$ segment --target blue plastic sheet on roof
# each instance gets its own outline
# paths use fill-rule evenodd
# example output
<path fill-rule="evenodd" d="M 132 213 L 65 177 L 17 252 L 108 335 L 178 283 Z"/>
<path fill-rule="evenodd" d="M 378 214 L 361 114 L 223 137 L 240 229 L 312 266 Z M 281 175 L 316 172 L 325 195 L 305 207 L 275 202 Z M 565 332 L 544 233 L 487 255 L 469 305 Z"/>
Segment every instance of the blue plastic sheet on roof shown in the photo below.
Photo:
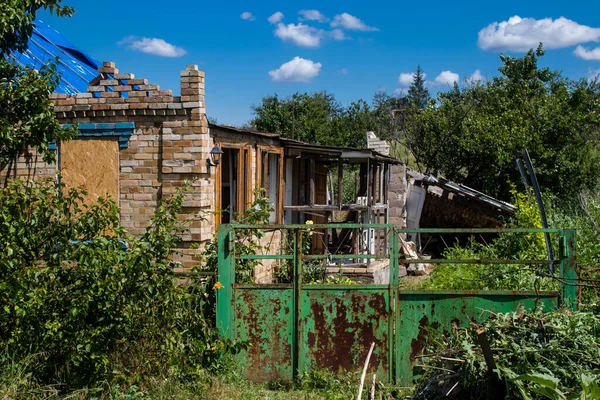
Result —
<path fill-rule="evenodd" d="M 90 81 L 97 77 L 99 74 L 97 70 L 100 66 L 100 63 L 77 48 L 63 36 L 58 32 L 40 20 L 36 20 L 32 36 L 29 41 L 28 48 L 25 52 L 14 54 L 17 60 L 21 65 L 39 69 L 49 61 L 54 61 L 58 56 L 59 60 L 57 71 L 61 77 L 60 81 L 54 92 L 59 93 L 74 94 L 80 92 L 86 92 Z"/>

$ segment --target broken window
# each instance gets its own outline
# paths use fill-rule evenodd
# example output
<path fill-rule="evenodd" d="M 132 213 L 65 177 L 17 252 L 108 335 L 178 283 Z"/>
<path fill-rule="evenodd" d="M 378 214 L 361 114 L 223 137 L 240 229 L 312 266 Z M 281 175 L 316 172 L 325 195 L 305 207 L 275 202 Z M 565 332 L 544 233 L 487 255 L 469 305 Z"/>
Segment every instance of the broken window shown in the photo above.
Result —
<path fill-rule="evenodd" d="M 235 215 L 244 212 L 251 200 L 250 193 L 251 188 L 249 168 L 249 149 L 244 146 L 239 146 L 231 147 L 227 144 L 221 144 L 223 154 L 218 168 L 217 179 L 217 210 L 221 212 L 220 219 L 216 218 L 218 223 L 230 223 L 235 219 Z"/>
<path fill-rule="evenodd" d="M 269 223 L 279 223 L 281 220 L 281 212 L 282 200 L 281 196 L 282 184 L 282 177 L 283 163 L 281 151 L 264 149 L 259 149 L 257 153 L 257 161 L 258 184 L 260 188 L 264 189 L 265 196 L 269 199 L 270 205 L 273 210 L 270 214 L 269 219 Z"/>

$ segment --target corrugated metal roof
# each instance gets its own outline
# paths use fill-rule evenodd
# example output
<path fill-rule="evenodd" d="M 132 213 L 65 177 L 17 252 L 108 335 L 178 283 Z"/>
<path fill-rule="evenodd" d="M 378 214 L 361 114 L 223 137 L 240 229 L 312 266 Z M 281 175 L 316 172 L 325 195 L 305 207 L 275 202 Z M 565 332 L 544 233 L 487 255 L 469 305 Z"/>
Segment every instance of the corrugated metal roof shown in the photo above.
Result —
<path fill-rule="evenodd" d="M 76 47 L 57 31 L 52 28 L 40 20 L 36 20 L 32 36 L 29 41 L 27 50 L 21 53 L 14 54 L 19 64 L 37 69 L 39 69 L 49 61 L 59 58 L 57 70 L 61 77 L 59 84 L 55 91 L 57 93 L 74 94 L 80 92 L 86 92 L 90 81 L 99 75 L 98 70 L 100 63 Z"/>
<path fill-rule="evenodd" d="M 517 207 L 504 201 L 496 199 L 490 196 L 464 185 L 455 183 L 444 178 L 431 175 L 425 175 L 413 170 L 407 169 L 407 175 L 411 177 L 427 186 L 436 186 L 454 193 L 457 193 L 468 198 L 472 199 L 507 213 L 512 214 L 516 213 Z"/>

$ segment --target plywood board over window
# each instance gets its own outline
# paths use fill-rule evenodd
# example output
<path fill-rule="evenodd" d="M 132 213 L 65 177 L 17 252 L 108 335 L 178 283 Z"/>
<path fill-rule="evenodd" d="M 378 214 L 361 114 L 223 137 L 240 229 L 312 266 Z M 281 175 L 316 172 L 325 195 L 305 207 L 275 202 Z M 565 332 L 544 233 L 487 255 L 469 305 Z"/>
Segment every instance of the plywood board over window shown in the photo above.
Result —
<path fill-rule="evenodd" d="M 85 204 L 94 204 L 99 197 L 109 197 L 118 203 L 119 195 L 119 142 L 115 139 L 104 140 L 88 139 L 79 139 L 60 143 L 60 165 L 61 179 L 67 189 L 82 186 L 88 191 L 88 195 L 84 201 Z"/>

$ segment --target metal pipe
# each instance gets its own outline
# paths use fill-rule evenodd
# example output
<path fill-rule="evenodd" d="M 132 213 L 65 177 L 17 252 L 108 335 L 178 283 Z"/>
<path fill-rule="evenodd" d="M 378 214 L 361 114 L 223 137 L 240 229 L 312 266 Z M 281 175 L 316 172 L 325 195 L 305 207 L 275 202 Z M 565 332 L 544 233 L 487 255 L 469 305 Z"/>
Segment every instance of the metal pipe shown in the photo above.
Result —
<path fill-rule="evenodd" d="M 539 210 L 543 228 L 548 228 L 548 224 L 541 194 L 537 179 L 528 151 L 525 148 L 523 151 L 523 155 L 530 177 L 532 185 L 536 198 Z M 544 234 L 545 238 L 548 260 L 551 261 L 554 259 L 552 249 L 549 233 L 545 232 Z M 553 274 L 554 270 L 552 263 L 549 267 L 550 274 Z"/>

